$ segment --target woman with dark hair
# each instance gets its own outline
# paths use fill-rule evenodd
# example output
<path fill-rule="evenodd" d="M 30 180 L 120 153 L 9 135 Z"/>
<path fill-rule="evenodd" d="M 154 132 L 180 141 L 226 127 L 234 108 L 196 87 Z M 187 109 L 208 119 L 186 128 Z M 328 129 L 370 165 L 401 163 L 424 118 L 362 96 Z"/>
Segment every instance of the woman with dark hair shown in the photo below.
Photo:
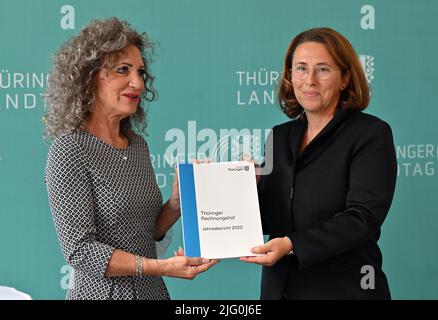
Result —
<path fill-rule="evenodd" d="M 68 290 L 67 299 L 170 299 L 161 275 L 166 276 L 191 279 L 217 262 L 204 259 L 178 256 L 167 259 L 156 259 L 156 240 L 162 238 L 180 216 L 177 181 L 174 181 L 170 199 L 163 205 L 161 193 L 157 185 L 149 154 L 148 145 L 139 133 L 144 132 L 146 125 L 142 102 L 154 100 L 153 78 L 148 70 L 152 46 L 145 34 L 139 34 L 126 22 L 113 18 L 93 21 L 75 37 L 62 46 L 55 56 L 46 94 L 47 110 L 44 119 L 47 137 L 54 140 L 49 151 L 45 175 L 51 209 L 58 237 L 66 260 L 74 268 L 73 286 Z"/>
<path fill-rule="evenodd" d="M 369 87 L 355 50 L 346 38 L 331 28 L 315 28 L 303 32 L 294 38 L 287 49 L 278 95 L 282 110 L 292 121 L 273 127 L 271 143 L 265 146 L 265 165 L 270 161 L 273 169 L 270 174 L 258 177 L 259 198 L 264 232 L 271 237 L 267 243 L 252 250 L 261 256 L 241 257 L 242 261 L 263 265 L 261 292 L 261 299 L 390 299 L 390 292 L 386 277 L 382 269 L 382 255 L 377 243 L 380 236 L 380 229 L 389 210 L 395 187 L 397 167 L 392 134 L 389 124 L 376 117 L 362 112 L 368 105 L 370 98 Z"/>

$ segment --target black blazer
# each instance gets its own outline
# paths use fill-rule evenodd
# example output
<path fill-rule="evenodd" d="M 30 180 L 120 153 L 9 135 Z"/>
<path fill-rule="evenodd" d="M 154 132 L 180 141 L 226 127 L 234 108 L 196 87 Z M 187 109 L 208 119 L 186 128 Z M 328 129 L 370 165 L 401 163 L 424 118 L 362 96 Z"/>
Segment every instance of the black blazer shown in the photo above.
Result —
<path fill-rule="evenodd" d="M 380 228 L 388 212 L 394 193 L 397 169 L 392 133 L 388 124 L 374 116 L 351 110 L 339 110 L 328 124 L 299 155 L 299 147 L 307 124 L 305 116 L 274 127 L 272 131 L 272 144 L 265 145 L 265 161 L 273 160 L 273 172 L 262 177 L 258 185 L 260 206 L 264 233 L 269 234 L 271 238 L 289 236 L 294 246 L 295 255 L 282 257 L 273 267 L 263 267 L 261 293 L 261 299 L 390 299 L 390 293 L 386 277 L 382 270 L 382 256 L 377 243 L 380 236 Z M 374 267 L 375 289 L 362 289 L 361 279 L 370 277 L 372 273 L 361 269 L 367 265 Z"/>

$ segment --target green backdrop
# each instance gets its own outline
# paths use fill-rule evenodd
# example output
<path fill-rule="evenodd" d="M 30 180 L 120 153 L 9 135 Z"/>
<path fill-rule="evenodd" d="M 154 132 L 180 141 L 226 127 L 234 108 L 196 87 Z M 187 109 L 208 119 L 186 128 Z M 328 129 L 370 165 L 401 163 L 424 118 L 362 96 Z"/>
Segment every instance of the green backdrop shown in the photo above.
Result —
<path fill-rule="evenodd" d="M 384 225 L 380 243 L 383 253 L 385 269 L 394 299 L 438 299 L 437 210 L 438 109 L 435 95 L 438 89 L 436 53 L 438 2 L 431 0 L 362 1 L 358 0 L 313 1 L 279 0 L 275 1 L 253 0 L 214 1 L 210 0 L 131 0 L 119 1 L 1 0 L 0 8 L 0 285 L 11 286 L 28 293 L 35 299 L 64 299 L 69 272 L 61 253 L 50 214 L 43 175 L 48 146 L 42 139 L 41 117 L 44 112 L 44 104 L 41 96 L 45 88 L 45 78 L 50 67 L 50 54 L 92 19 L 114 16 L 127 20 L 140 31 L 146 31 L 153 40 L 159 43 L 152 69 L 160 95 L 159 100 L 151 104 L 148 113 L 148 139 L 159 184 L 165 198 L 169 196 L 172 178 L 172 167 L 163 160 L 166 154 L 183 150 L 183 159 L 188 153 L 200 151 L 208 139 L 220 138 L 221 131 L 234 129 L 254 137 L 254 145 L 263 145 L 266 129 L 288 120 L 272 100 L 287 45 L 294 36 L 305 29 L 317 26 L 329 26 L 341 32 L 350 40 L 360 56 L 373 91 L 371 104 L 367 111 L 384 119 L 392 126 L 396 145 L 399 170 L 396 192 L 390 213 Z M 229 259 L 192 281 L 164 278 L 173 299 L 257 299 L 259 295 L 260 268 Z M 182 243 L 181 226 L 178 222 L 174 227 L 166 257 Z"/>

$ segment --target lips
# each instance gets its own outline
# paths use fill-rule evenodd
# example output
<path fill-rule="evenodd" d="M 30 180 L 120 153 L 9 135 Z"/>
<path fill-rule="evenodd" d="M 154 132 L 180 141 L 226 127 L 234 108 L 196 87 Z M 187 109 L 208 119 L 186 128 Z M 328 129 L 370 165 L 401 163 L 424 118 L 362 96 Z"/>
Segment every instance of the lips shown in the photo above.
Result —
<path fill-rule="evenodd" d="M 140 100 L 140 96 L 136 94 L 130 93 L 125 93 L 127 94 L 122 94 L 122 96 L 123 96 L 130 100 L 131 101 L 138 102 Z"/>
<path fill-rule="evenodd" d="M 314 97 L 319 95 L 319 93 L 315 91 L 304 91 L 304 95 L 310 97 Z"/>

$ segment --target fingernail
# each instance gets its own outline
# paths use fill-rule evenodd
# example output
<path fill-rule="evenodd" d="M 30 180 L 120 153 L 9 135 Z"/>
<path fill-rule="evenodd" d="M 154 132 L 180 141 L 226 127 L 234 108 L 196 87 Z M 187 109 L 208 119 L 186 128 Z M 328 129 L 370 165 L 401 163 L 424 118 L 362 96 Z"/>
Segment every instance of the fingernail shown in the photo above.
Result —
<path fill-rule="evenodd" d="M 208 259 L 202 258 L 202 263 L 207 263 L 211 260 Z"/>

